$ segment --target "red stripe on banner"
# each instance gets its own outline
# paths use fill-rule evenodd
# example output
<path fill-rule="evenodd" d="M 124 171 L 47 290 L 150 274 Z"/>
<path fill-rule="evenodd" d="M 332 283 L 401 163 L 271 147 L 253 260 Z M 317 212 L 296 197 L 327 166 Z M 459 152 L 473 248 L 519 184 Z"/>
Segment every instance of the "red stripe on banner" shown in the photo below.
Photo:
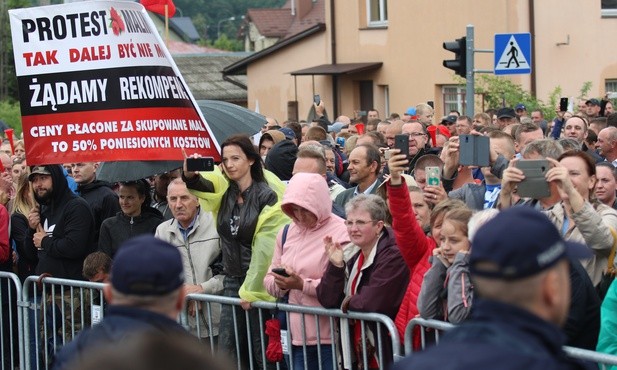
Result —
<path fill-rule="evenodd" d="M 214 157 L 215 161 L 220 161 L 220 156 L 213 141 L 210 137 L 205 124 L 193 108 L 138 108 L 50 114 L 21 117 L 29 165 L 69 163 L 89 161 L 158 160 L 183 160 L 182 148 L 189 155 L 193 153 Z"/>

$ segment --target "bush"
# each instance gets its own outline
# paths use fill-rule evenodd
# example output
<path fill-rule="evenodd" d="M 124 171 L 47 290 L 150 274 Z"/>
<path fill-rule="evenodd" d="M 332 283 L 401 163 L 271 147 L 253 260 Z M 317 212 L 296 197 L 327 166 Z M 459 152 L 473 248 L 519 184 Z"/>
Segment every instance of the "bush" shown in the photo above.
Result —
<path fill-rule="evenodd" d="M 14 129 L 14 133 L 15 137 L 21 136 L 22 130 L 21 115 L 19 103 L 15 102 L 4 101 L 0 101 L 0 120 L 4 121 L 8 126 Z"/>

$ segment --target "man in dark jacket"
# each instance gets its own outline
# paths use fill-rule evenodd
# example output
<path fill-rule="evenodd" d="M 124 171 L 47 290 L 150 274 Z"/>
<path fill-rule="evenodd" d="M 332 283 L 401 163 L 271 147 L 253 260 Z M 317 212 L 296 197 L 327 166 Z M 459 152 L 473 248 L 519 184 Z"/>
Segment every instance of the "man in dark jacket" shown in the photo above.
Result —
<path fill-rule="evenodd" d="M 117 194 L 112 190 L 112 186 L 108 182 L 100 180 L 96 180 L 96 171 L 100 162 L 81 162 L 79 163 L 72 163 L 72 174 L 74 179 L 78 185 L 77 192 L 81 197 L 85 199 L 90 206 L 94 215 L 95 221 L 95 245 L 98 246 L 99 232 L 102 222 L 106 219 L 114 216 L 121 210 L 120 208 Z"/>
<path fill-rule="evenodd" d="M 36 267 L 36 274 L 49 273 L 52 277 L 82 280 L 82 267 L 85 257 L 95 250 L 93 237 L 96 231 L 93 215 L 88 203 L 71 192 L 69 188 L 60 165 L 46 165 L 44 166 L 34 166 L 29 177 L 38 206 L 33 209 L 28 216 L 29 228 L 26 233 L 24 244 L 26 249 L 38 251 L 38 263 Z"/>
<path fill-rule="evenodd" d="M 168 335 L 190 336 L 175 320 L 184 306 L 185 292 L 182 259 L 177 248 L 150 235 L 143 235 L 128 240 L 120 247 L 112 266 L 110 281 L 104 288 L 105 299 L 110 305 L 107 310 L 104 319 L 97 325 L 80 333 L 73 341 L 65 346 L 57 355 L 53 365 L 53 369 L 63 369 L 72 364 L 76 364 L 87 358 L 88 351 L 101 345 L 129 341 L 138 333 L 154 333 Z"/>
<path fill-rule="evenodd" d="M 474 303 L 474 310 L 470 319 L 458 327 L 446 333 L 438 345 L 403 360 L 395 365 L 394 369 L 486 369 L 490 368 L 509 369 L 584 369 L 592 366 L 567 357 L 562 348 L 565 342 L 565 336 L 560 328 L 566 321 L 570 302 L 569 261 L 592 256 L 590 249 L 584 245 L 564 240 L 552 222 L 542 213 L 529 207 L 515 207 L 503 211 L 479 229 L 473 240 L 469 265 L 474 286 L 481 299 Z"/>

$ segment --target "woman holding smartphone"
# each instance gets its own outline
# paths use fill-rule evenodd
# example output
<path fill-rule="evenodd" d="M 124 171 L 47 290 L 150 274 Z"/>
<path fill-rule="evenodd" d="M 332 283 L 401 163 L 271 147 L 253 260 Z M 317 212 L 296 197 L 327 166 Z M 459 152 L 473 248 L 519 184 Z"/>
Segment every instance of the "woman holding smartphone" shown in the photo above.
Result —
<path fill-rule="evenodd" d="M 329 238 L 345 246 L 349 241 L 343 219 L 331 213 L 332 201 L 329 196 L 328 186 L 321 175 L 312 173 L 297 173 L 291 179 L 283 199 L 281 207 L 284 213 L 292 219 L 292 223 L 287 227 L 287 231 L 281 230 L 277 238 L 273 257 L 269 272 L 264 279 L 264 285 L 271 296 L 282 297 L 288 293 L 288 303 L 298 305 L 320 307 L 316 290 L 327 267 L 328 257 L 324 250 L 323 239 Z M 318 317 L 290 312 L 288 326 L 291 337 L 291 355 L 294 370 L 332 370 L 337 366 L 333 361 L 332 336 L 335 329 L 331 327 L 329 318 L 325 316 Z M 304 365 L 306 351 L 307 369 Z"/>
<path fill-rule="evenodd" d="M 252 341 L 252 354 L 256 368 L 263 369 L 269 364 L 263 363 L 261 354 L 263 329 L 259 324 L 259 312 L 251 309 L 251 302 L 260 300 L 269 301 L 276 300 L 264 289 L 263 280 L 271 261 L 277 232 L 290 220 L 281 212 L 279 199 L 285 186 L 279 180 L 272 177 L 267 178 L 259 155 L 248 136 L 244 135 L 233 135 L 226 139 L 221 146 L 223 177 L 218 171 L 202 173 L 207 179 L 194 172 L 184 171 L 183 177 L 187 183 L 187 188 L 198 190 L 195 194 L 200 198 L 201 211 L 212 211 L 216 213 L 217 230 L 220 235 L 224 278 L 223 285 L 223 296 L 240 298 L 243 310 L 249 310 L 250 326 L 250 340 L 247 336 L 245 313 L 227 304 L 222 307 L 218 342 L 220 350 L 234 359 L 237 352 L 243 357 L 239 359 L 241 366 L 246 367 L 250 364 L 248 340 Z M 235 348 L 238 342 L 240 348 Z"/>

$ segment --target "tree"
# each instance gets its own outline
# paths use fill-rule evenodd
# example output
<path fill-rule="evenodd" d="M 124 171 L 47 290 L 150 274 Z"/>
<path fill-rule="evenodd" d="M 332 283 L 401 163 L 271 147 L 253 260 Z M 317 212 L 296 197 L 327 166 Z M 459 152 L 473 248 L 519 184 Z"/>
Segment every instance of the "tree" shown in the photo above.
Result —
<path fill-rule="evenodd" d="M 475 86 L 475 91 L 476 95 L 482 95 L 486 108 L 495 108 L 505 106 L 513 107 L 520 103 L 524 104 L 529 112 L 536 109 L 540 109 L 543 113 L 547 120 L 551 119 L 555 117 L 555 109 L 562 94 L 562 90 L 560 86 L 556 86 L 549 95 L 546 103 L 522 88 L 522 86 L 513 82 L 509 78 L 488 74 L 481 74 L 476 75 Z M 579 98 L 584 97 L 590 91 L 592 83 L 588 81 L 584 83 L 581 89 Z"/>
<path fill-rule="evenodd" d="M 0 0 L 0 45 L 3 45 L 0 49 L 0 100 L 10 99 L 11 100 L 18 100 L 17 81 L 16 77 L 10 26 L 8 10 L 13 9 L 26 7 L 31 5 L 30 0 Z"/>

